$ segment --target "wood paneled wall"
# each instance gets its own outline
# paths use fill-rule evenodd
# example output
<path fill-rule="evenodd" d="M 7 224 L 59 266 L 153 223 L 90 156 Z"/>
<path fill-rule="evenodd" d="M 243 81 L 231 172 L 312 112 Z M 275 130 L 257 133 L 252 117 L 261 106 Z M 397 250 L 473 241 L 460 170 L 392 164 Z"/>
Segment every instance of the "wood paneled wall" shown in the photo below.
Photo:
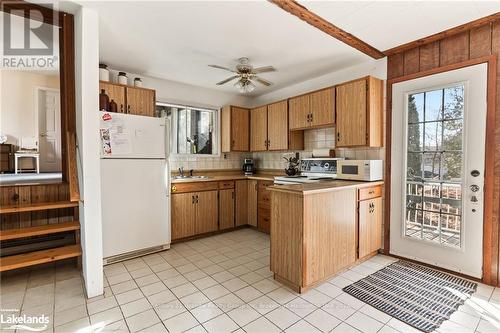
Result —
<path fill-rule="evenodd" d="M 44 203 L 62 201 L 69 201 L 70 195 L 68 183 L 57 183 L 55 184 L 25 185 L 19 186 L 4 186 L 0 187 L 0 205 L 5 206 L 10 205 L 29 206 L 35 203 Z M 72 208 L 57 209 L 31 212 L 4 214 L 0 215 L 0 225 L 2 230 L 22 228 L 70 221 L 77 219 L 77 210 Z"/>
<path fill-rule="evenodd" d="M 427 44 L 415 44 L 415 47 L 388 56 L 387 109 L 387 128 L 391 129 L 392 100 L 391 95 L 393 83 L 410 79 L 419 75 L 428 75 L 457 67 L 462 67 L 468 63 L 473 64 L 475 59 L 488 61 L 490 72 L 488 86 L 488 97 L 487 148 L 486 157 L 487 169 L 485 187 L 485 209 L 483 259 L 483 281 L 488 284 L 495 285 L 500 285 L 499 272 L 500 263 L 499 246 L 500 202 L 500 66 L 497 66 L 497 60 L 500 55 L 500 19 L 492 22 L 455 34 Z M 390 192 L 391 152 L 390 145 L 392 131 L 388 130 L 386 136 L 387 144 L 386 155 L 386 190 L 385 211 L 390 212 Z M 389 251 L 390 216 L 386 213 L 384 231 L 385 251 Z M 490 167 L 491 174 L 488 174 L 488 162 Z"/>

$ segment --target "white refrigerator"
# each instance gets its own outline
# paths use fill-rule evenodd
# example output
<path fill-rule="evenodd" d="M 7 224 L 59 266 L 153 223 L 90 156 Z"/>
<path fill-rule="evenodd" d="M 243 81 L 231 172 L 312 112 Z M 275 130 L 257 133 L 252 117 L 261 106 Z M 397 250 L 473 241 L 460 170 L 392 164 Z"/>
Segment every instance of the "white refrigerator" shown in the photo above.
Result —
<path fill-rule="evenodd" d="M 103 251 L 104 263 L 110 263 L 169 248 L 171 239 L 170 214 L 170 172 L 168 164 L 169 145 L 169 131 L 168 121 L 164 118 L 158 118 L 115 113 L 99 112 L 101 127 L 100 131 L 101 143 L 101 183 L 103 239 Z"/>

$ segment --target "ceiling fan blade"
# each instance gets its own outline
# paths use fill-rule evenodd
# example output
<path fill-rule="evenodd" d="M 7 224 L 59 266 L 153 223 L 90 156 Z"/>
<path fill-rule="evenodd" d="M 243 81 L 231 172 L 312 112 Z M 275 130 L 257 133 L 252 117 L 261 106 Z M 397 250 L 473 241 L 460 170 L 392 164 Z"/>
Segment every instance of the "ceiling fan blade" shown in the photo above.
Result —
<path fill-rule="evenodd" d="M 217 83 L 216 85 L 221 85 L 233 80 L 239 77 L 239 75 L 235 75 L 233 76 L 228 78 L 224 80 Z"/>
<path fill-rule="evenodd" d="M 265 66 L 261 67 L 255 68 L 251 71 L 256 74 L 261 73 L 277 71 L 276 70 L 273 66 Z"/>
<path fill-rule="evenodd" d="M 235 73 L 237 72 L 233 70 L 226 67 L 221 66 L 217 65 L 207 65 L 214 68 L 226 70 L 231 72 Z"/>
<path fill-rule="evenodd" d="M 256 76 L 253 78 L 260 83 L 266 86 L 268 86 L 272 85 L 272 82 L 266 80 Z"/>

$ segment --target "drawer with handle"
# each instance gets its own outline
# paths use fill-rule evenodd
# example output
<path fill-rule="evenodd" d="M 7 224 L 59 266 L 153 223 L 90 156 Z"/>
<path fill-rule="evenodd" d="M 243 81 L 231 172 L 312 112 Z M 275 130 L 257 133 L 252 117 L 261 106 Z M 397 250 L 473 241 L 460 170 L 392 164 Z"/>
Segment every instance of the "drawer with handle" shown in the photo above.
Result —
<path fill-rule="evenodd" d="M 380 197 L 382 196 L 382 185 L 376 185 L 378 186 L 373 186 L 359 189 L 358 192 L 358 200 L 360 201 Z"/>
<path fill-rule="evenodd" d="M 234 182 L 235 181 L 219 181 L 219 189 L 231 189 L 235 187 Z"/>

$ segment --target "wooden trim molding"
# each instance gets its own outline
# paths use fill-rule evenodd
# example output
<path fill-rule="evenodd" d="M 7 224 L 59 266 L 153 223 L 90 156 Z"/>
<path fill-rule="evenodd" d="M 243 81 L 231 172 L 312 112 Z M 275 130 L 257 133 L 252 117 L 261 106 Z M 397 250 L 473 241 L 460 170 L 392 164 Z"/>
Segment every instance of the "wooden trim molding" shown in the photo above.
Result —
<path fill-rule="evenodd" d="M 485 144 L 485 164 L 484 205 L 483 240 L 483 282 L 487 284 L 497 285 L 498 281 L 498 266 L 494 258 L 497 258 L 499 250 L 498 245 L 498 228 L 494 224 L 499 222 L 494 217 L 495 205 L 499 205 L 494 199 L 494 194 L 498 189 L 495 173 L 495 159 L 498 154 L 498 147 L 495 121 L 497 111 L 496 105 L 497 89 L 497 59 L 496 55 L 489 55 L 456 63 L 390 79 L 387 81 L 386 142 L 385 200 L 385 204 L 384 208 L 385 212 L 390 212 L 391 192 L 391 143 L 392 137 L 391 133 L 392 119 L 392 85 L 401 82 L 411 80 L 418 78 L 484 63 L 488 63 L 487 106 L 486 133 Z M 385 214 L 384 223 L 384 253 L 389 254 L 390 250 L 390 214 Z"/>
<path fill-rule="evenodd" d="M 383 51 L 383 53 L 387 56 L 395 55 L 414 48 L 450 37 L 476 28 L 500 19 L 500 12 L 472 21 L 446 30 L 411 42 L 403 44 L 393 48 Z"/>
<path fill-rule="evenodd" d="M 295 16 L 318 29 L 346 44 L 354 48 L 375 59 L 380 59 L 386 56 L 384 53 L 353 35 L 332 24 L 332 23 L 312 12 L 294 0 L 267 0 L 276 5 L 285 11 Z"/>

